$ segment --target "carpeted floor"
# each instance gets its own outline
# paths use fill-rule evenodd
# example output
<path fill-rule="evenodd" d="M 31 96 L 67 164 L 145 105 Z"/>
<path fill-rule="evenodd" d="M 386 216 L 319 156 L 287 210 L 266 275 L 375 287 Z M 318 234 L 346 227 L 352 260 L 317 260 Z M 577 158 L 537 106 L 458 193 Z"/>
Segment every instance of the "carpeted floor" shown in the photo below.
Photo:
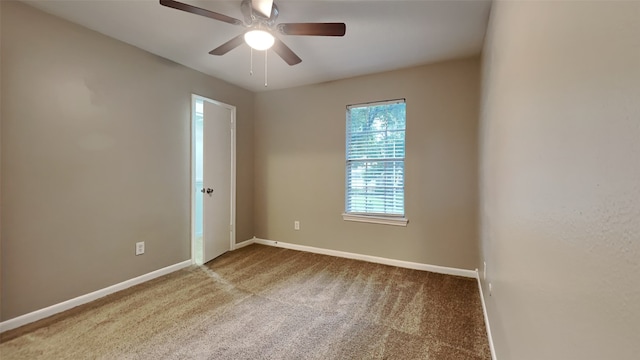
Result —
<path fill-rule="evenodd" d="M 258 245 L 252 245 L 224 255 L 201 267 L 191 267 L 134 287 L 41 321 L 3 334 L 0 352 L 1 360 L 18 359 L 444 359 L 491 359 L 476 280 Z"/>

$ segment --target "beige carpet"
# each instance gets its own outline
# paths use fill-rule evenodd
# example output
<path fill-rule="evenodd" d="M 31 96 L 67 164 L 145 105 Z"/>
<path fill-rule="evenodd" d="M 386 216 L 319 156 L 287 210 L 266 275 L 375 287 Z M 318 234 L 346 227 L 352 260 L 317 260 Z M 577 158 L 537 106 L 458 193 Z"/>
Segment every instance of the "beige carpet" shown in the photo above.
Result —
<path fill-rule="evenodd" d="M 0 354 L 1 360 L 16 359 L 446 359 L 490 359 L 490 355 L 476 280 L 375 264 L 259 245 L 252 245 L 226 254 L 202 267 L 191 267 L 109 296 L 94 302 L 2 335 Z"/>

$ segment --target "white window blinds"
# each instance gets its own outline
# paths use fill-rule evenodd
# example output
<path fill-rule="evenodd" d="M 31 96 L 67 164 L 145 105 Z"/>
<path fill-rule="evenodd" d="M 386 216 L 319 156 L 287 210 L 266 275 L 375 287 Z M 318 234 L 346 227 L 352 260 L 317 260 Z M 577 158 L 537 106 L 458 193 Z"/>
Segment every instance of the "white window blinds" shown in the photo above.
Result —
<path fill-rule="evenodd" d="M 347 106 L 346 151 L 346 202 L 345 209 L 347 214 L 355 214 L 385 216 L 404 216 L 404 170 L 405 148 L 406 108 L 405 99 Z"/>

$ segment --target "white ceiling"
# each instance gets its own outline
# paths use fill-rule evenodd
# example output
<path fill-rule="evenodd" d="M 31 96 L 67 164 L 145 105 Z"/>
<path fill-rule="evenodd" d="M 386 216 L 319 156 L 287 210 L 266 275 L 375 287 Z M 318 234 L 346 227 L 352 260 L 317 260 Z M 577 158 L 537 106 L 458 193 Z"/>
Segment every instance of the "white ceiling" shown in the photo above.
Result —
<path fill-rule="evenodd" d="M 344 0 L 340 1 L 320 0 L 275 1 L 281 12 L 276 22 L 345 22 L 347 28 L 345 37 L 279 36 L 304 61 L 291 67 L 271 51 L 268 55 L 268 88 L 264 87 L 264 53 L 254 51 L 254 76 L 249 76 L 250 52 L 248 45 L 244 44 L 223 56 L 211 56 L 208 52 L 242 32 L 243 28 L 159 5 L 158 0 L 23 0 L 28 4 L 47 12 L 133 45 L 137 47 L 252 91 L 271 90 L 329 81 L 469 56 L 480 53 L 486 29 L 491 4 L 491 0 L 418 0 L 408 1 Z M 177 0 L 241 19 L 240 0 Z"/>

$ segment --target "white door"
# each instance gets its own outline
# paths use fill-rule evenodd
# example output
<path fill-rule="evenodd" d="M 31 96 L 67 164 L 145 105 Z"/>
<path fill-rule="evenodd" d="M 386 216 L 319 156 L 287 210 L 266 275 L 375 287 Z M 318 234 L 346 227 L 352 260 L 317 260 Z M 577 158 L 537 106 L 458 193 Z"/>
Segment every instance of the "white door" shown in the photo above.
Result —
<path fill-rule="evenodd" d="M 235 142 L 234 126 L 235 108 L 203 98 L 198 98 L 203 104 L 201 173 L 202 172 L 201 188 L 195 190 L 201 193 L 197 195 L 202 197 L 202 208 L 201 215 L 194 211 L 194 216 L 202 216 L 202 243 L 194 246 L 202 246 L 202 264 L 207 262 L 230 250 L 233 242 L 234 232 L 234 184 L 235 164 L 234 152 Z"/>

